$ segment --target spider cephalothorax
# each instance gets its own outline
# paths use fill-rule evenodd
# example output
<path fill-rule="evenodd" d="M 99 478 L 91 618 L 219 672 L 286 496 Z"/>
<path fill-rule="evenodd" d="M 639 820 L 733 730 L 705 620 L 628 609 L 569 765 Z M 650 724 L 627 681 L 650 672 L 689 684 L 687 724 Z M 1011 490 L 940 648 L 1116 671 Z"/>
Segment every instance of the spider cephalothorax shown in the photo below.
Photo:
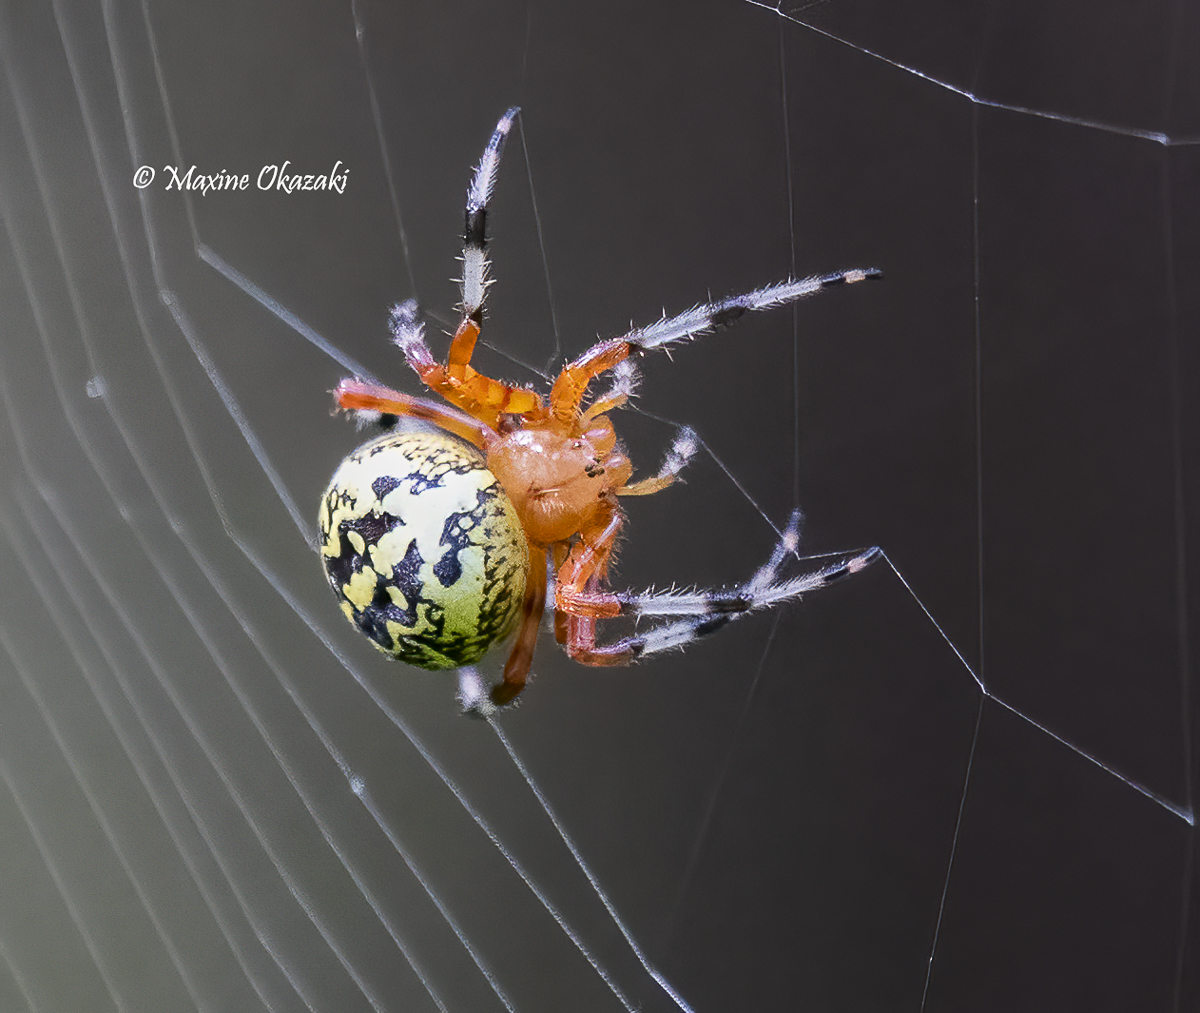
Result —
<path fill-rule="evenodd" d="M 501 682 L 490 691 L 492 705 L 508 704 L 524 688 L 546 602 L 549 564 L 554 567 L 555 636 L 573 658 L 587 665 L 622 665 L 648 654 L 681 646 L 745 613 L 793 598 L 869 565 L 878 550 L 868 550 L 839 565 L 784 580 L 777 575 L 787 555 L 795 553 L 799 514 L 794 512 L 770 560 L 744 585 L 725 591 L 615 593 L 607 589 L 608 568 L 624 519 L 618 497 L 652 494 L 673 483 L 699 444 L 691 429 L 681 429 L 658 474 L 632 483 L 633 465 L 622 450 L 609 413 L 627 402 L 637 382 L 631 356 L 694 337 L 753 311 L 778 307 L 827 288 L 879 276 L 876 270 L 854 270 L 782 283 L 705 305 L 597 344 L 562 369 L 547 396 L 486 377 L 469 364 L 480 332 L 487 284 L 486 210 L 502 150 L 518 111 L 513 107 L 497 125 L 468 191 L 462 279 L 463 314 L 444 365 L 435 361 L 426 343 L 414 300 L 392 310 L 390 330 L 412 368 L 445 405 L 356 379 L 344 379 L 335 393 L 340 408 L 422 420 L 428 428 L 387 435 L 358 448 L 338 469 L 322 503 L 320 522 L 325 570 L 347 616 L 385 652 L 424 669 L 454 668 L 477 661 L 493 643 L 517 633 Z M 674 617 L 646 631 L 609 644 L 596 643 L 596 622 L 624 615 Z M 608 373 L 610 388 L 588 400 L 590 383 Z"/>

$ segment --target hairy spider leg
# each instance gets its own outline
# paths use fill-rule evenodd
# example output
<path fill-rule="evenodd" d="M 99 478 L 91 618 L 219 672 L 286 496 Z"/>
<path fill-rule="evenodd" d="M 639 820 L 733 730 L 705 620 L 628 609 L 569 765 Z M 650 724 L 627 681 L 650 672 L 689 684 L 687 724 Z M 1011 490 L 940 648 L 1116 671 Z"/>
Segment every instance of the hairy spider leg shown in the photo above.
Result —
<path fill-rule="evenodd" d="M 629 658 L 591 660 L 578 658 L 572 646 L 586 636 L 576 628 L 582 615 L 594 629 L 594 615 L 619 615 L 620 603 L 603 595 L 600 588 L 624 518 L 610 492 L 609 499 L 601 502 L 591 522 L 582 528 L 576 541 L 554 543 L 549 550 L 556 567 L 555 634 L 558 641 L 567 644 L 570 656 L 589 664 L 625 664 Z M 524 688 L 531 665 L 546 599 L 547 551 L 530 541 L 530 569 L 520 626 L 514 646 L 504 668 L 503 680 L 490 691 L 491 702 L 499 707 L 512 701 Z M 591 591 L 586 595 L 576 595 L 575 588 Z"/>
<path fill-rule="evenodd" d="M 409 300 L 393 308 L 389 321 L 394 343 L 402 350 L 408 363 L 426 386 L 449 402 L 493 429 L 497 427 L 502 414 L 537 414 L 543 410 L 543 402 L 539 395 L 531 390 L 502 383 L 477 372 L 468 364 L 480 331 L 478 325 L 468 317 L 463 319 L 451 344 L 448 366 L 436 362 L 425 340 L 423 323 L 418 319 L 418 308 L 415 300 Z"/>
<path fill-rule="evenodd" d="M 427 421 L 465 440 L 484 452 L 497 436 L 488 426 L 467 414 L 450 407 L 358 379 L 347 379 L 341 381 L 333 393 L 338 406 L 345 410 L 362 410 L 379 412 L 385 414 L 410 417 Z"/>
<path fill-rule="evenodd" d="M 599 590 L 599 584 L 594 591 L 587 590 L 593 580 L 602 581 L 607 574 L 607 568 L 625 518 L 614 501 L 605 501 L 600 505 L 589 524 L 580 531 L 578 540 L 573 543 L 565 561 L 558 571 L 556 581 L 556 607 L 572 616 L 595 618 L 609 618 L 618 616 L 622 610 L 617 597 Z"/>
<path fill-rule="evenodd" d="M 621 603 L 617 597 L 605 591 L 603 582 L 625 517 L 614 502 L 607 504 L 607 510 L 598 511 L 594 522 L 571 547 L 565 561 L 558 571 L 556 582 L 556 605 L 560 614 L 566 614 L 564 642 L 568 655 L 577 662 L 591 666 L 617 666 L 629 664 L 636 655 L 622 645 L 614 648 L 598 647 L 596 643 L 596 619 L 613 618 L 621 614 Z"/>
<path fill-rule="evenodd" d="M 748 312 L 758 312 L 780 307 L 831 288 L 882 278 L 882 272 L 875 268 L 842 271 L 783 282 L 697 306 L 673 317 L 665 316 L 654 324 L 632 330 L 615 340 L 627 342 L 640 351 L 648 351 L 693 338 L 728 326 Z"/>
<path fill-rule="evenodd" d="M 698 638 L 714 632 L 751 611 L 771 607 L 825 586 L 864 569 L 880 557 L 880 549 L 873 547 L 841 563 L 783 581 L 777 576 L 784 560 L 797 550 L 801 513 L 794 511 L 768 562 L 747 582 L 730 590 L 662 591 L 612 593 L 602 590 L 600 575 L 594 573 L 581 585 L 577 583 L 565 594 L 569 612 L 566 649 L 574 661 L 593 666 L 625 665 L 650 654 L 680 648 Z M 677 619 L 663 623 L 640 635 L 627 637 L 608 645 L 597 645 L 595 631 L 597 619 L 621 616 L 673 616 Z M 586 574 L 589 562 L 582 553 L 572 576 Z"/>
<path fill-rule="evenodd" d="M 624 485 L 615 490 L 618 496 L 635 496 L 648 495 L 660 491 L 678 480 L 679 475 L 695 454 L 699 446 L 699 440 L 694 430 L 687 426 L 681 425 L 657 475 Z"/>
<path fill-rule="evenodd" d="M 468 188 L 465 211 L 463 261 L 463 277 L 461 281 L 462 307 L 464 317 L 481 324 L 486 291 L 490 283 L 488 275 L 486 216 L 488 204 L 493 191 L 505 143 L 520 109 L 514 106 L 507 110 L 496 126 Z"/>
<path fill-rule="evenodd" d="M 407 361 L 425 385 L 451 403 L 494 429 L 503 414 L 540 414 L 544 411 L 541 397 L 532 390 L 503 383 L 476 371 L 470 363 L 481 329 L 486 292 L 490 284 L 486 224 L 488 203 L 494 186 L 505 142 L 520 108 L 511 107 L 496 126 L 468 188 L 464 218 L 461 290 L 462 317 L 451 342 L 446 364 L 442 365 L 435 360 L 425 340 L 416 302 L 409 300 L 393 308 L 389 323 L 394 341 L 404 353 Z"/>
<path fill-rule="evenodd" d="M 550 417 L 557 423 L 571 429 L 577 428 L 584 418 L 580 407 L 588 386 L 594 378 L 624 362 L 633 350 L 633 346 L 625 339 L 611 339 L 597 343 L 563 368 L 552 386 L 549 402 Z"/>
<path fill-rule="evenodd" d="M 550 395 L 549 408 L 551 418 L 564 425 L 577 425 L 581 418 L 596 415 L 594 408 L 583 414 L 580 407 L 589 383 L 603 372 L 614 369 L 633 353 L 654 350 L 728 326 L 746 313 L 773 309 L 833 287 L 882 277 L 882 273 L 874 268 L 843 271 L 799 280 L 791 280 L 695 307 L 673 317 L 665 317 L 654 324 L 632 330 L 623 336 L 598 342 L 565 367 L 556 379 Z"/>

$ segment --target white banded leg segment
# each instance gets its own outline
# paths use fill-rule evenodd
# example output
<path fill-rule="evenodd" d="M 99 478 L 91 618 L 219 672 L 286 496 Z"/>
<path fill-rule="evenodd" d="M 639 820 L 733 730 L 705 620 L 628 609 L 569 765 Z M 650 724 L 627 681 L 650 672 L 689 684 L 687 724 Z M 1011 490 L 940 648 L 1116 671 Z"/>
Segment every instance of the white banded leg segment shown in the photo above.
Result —
<path fill-rule="evenodd" d="M 468 214 L 485 208 L 491 196 L 504 146 L 520 108 L 515 106 L 508 109 L 499 121 L 486 147 L 468 190 L 467 207 Z"/>
<path fill-rule="evenodd" d="M 463 265 L 461 283 L 462 309 L 464 316 L 471 319 L 478 325 L 482 323 L 482 310 L 488 288 L 493 280 L 489 277 L 490 263 L 483 248 L 464 247 L 462 261 Z"/>
<path fill-rule="evenodd" d="M 768 562 L 745 584 L 729 590 L 649 591 L 640 594 L 618 593 L 613 596 L 620 602 L 622 614 L 637 617 L 645 616 L 680 617 L 677 621 L 664 623 L 640 635 L 629 637 L 604 648 L 605 652 L 620 653 L 628 652 L 633 659 L 666 650 L 682 648 L 691 641 L 715 631 L 750 612 L 769 608 L 801 597 L 808 592 L 820 589 L 866 568 L 880 556 L 880 549 L 873 547 L 841 563 L 792 578 L 778 580 L 778 571 L 784 560 L 796 550 L 800 519 L 800 511 L 795 511 Z"/>
<path fill-rule="evenodd" d="M 436 362 L 424 338 L 424 324 L 419 318 L 419 309 L 416 300 L 411 299 L 393 307 L 389 316 L 389 326 L 393 341 L 403 352 L 407 362 L 419 375 L 423 375 L 423 371 L 435 366 Z"/>
<path fill-rule="evenodd" d="M 789 516 L 789 520 L 775 546 L 770 558 L 744 586 L 748 594 L 753 594 L 774 584 L 780 567 L 787 556 L 796 554 L 798 550 L 801 526 L 803 522 L 803 512 L 796 507 Z"/>
<path fill-rule="evenodd" d="M 882 277 L 882 271 L 871 268 L 853 270 L 789 281 L 758 289 L 752 292 L 697 306 L 676 316 L 663 319 L 644 328 L 635 329 L 621 338 L 637 348 L 647 350 L 664 347 L 674 342 L 687 340 L 730 324 L 746 313 L 776 308 L 833 287 Z"/>
<path fill-rule="evenodd" d="M 607 412 L 624 404 L 633 397 L 640 382 L 640 374 L 632 360 L 627 358 L 613 366 L 609 373 L 611 384 L 608 390 L 595 397 L 582 416 L 583 420 L 587 420 Z"/>
<path fill-rule="evenodd" d="M 617 494 L 621 496 L 647 495 L 658 491 L 677 481 L 679 475 L 695 455 L 700 445 L 699 439 L 696 433 L 691 427 L 681 426 L 678 431 L 671 447 L 668 451 L 658 474 L 652 477 L 635 482 L 617 490 Z"/>
<path fill-rule="evenodd" d="M 678 431 L 670 449 L 666 455 L 658 477 L 675 480 L 699 450 L 699 440 L 695 431 L 690 426 L 682 426 Z"/>
<path fill-rule="evenodd" d="M 500 119 L 485 150 L 468 189 L 465 212 L 463 262 L 461 285 L 463 313 L 478 324 L 482 318 L 482 309 L 489 283 L 486 249 L 487 240 L 486 227 L 487 206 L 493 190 L 505 142 L 520 108 L 512 107 Z"/>

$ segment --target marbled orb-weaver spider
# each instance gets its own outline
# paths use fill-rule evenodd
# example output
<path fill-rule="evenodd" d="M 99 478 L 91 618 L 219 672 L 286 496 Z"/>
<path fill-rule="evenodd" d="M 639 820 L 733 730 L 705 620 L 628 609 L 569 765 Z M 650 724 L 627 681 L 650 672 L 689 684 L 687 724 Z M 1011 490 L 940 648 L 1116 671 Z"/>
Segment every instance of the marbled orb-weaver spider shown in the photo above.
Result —
<path fill-rule="evenodd" d="M 468 189 L 465 217 L 461 318 L 444 366 L 432 358 L 414 300 L 395 306 L 389 322 L 393 338 L 425 385 L 448 402 L 447 406 L 356 379 L 344 379 L 334 394 L 341 409 L 424 421 L 368 442 L 344 460 L 325 494 L 320 515 L 322 558 L 345 615 L 386 653 L 421 668 L 445 669 L 471 665 L 494 643 L 517 633 L 500 684 L 467 705 L 477 710 L 510 703 L 525 686 L 547 597 L 547 560 L 554 566 L 553 603 L 556 637 L 572 658 L 586 665 L 622 665 L 663 650 L 678 648 L 753 610 L 779 604 L 866 567 L 878 554 L 874 548 L 838 565 L 784 580 L 777 573 L 798 542 L 799 513 L 794 513 L 770 559 L 748 582 L 731 590 L 633 593 L 607 590 L 606 580 L 624 518 L 618 498 L 656 493 L 673 483 L 699 444 L 691 429 L 681 429 L 658 475 L 630 482 L 633 467 L 619 443 L 608 413 L 631 398 L 638 378 L 630 357 L 727 325 L 746 312 L 775 308 L 831 287 L 878 277 L 878 270 L 853 270 L 779 284 L 708 304 L 595 345 L 562 369 L 547 396 L 489 378 L 470 366 L 489 284 L 485 221 L 501 153 L 519 109 L 511 108 L 499 121 Z M 664 617 L 659 625 L 611 644 L 597 644 L 596 621 L 620 616 Z M 611 388 L 587 400 L 590 382 L 605 372 L 611 375 Z"/>

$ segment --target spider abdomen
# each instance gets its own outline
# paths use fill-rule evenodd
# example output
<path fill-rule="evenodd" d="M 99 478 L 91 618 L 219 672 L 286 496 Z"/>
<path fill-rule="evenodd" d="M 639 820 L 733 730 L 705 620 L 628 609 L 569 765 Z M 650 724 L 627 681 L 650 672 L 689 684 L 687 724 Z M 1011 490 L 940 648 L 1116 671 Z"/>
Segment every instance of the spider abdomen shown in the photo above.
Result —
<path fill-rule="evenodd" d="M 443 431 L 394 432 L 363 445 L 343 460 L 323 497 L 319 521 L 323 564 L 345 615 L 386 654 L 428 670 L 454 668 L 478 661 L 492 644 L 509 636 L 519 618 L 528 567 L 528 547 L 515 508 L 478 451 Z"/>

